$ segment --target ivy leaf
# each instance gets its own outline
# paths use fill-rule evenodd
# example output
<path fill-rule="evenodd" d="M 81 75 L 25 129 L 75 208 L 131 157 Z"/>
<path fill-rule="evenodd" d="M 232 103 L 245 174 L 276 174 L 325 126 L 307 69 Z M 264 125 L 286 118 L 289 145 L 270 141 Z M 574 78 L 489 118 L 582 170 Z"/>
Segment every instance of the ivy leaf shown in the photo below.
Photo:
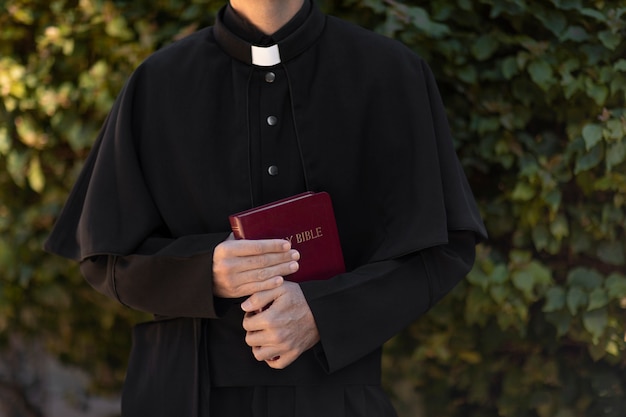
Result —
<path fill-rule="evenodd" d="M 610 299 L 621 299 L 626 297 L 626 276 L 618 273 L 612 273 L 606 280 L 605 285 L 608 295 Z"/>
<path fill-rule="evenodd" d="M 457 70 L 457 76 L 464 82 L 468 84 L 475 84 L 478 78 L 478 74 L 474 66 L 467 65 Z"/>
<path fill-rule="evenodd" d="M 612 144 L 611 143 L 608 147 L 606 155 L 606 162 L 607 170 L 611 171 L 613 167 L 620 165 L 626 158 L 626 146 L 623 140 Z"/>
<path fill-rule="evenodd" d="M 534 198 L 535 194 L 534 188 L 526 183 L 520 182 L 516 184 L 516 185 L 510 197 L 515 201 L 529 201 Z"/>
<path fill-rule="evenodd" d="M 588 8 L 582 8 L 580 11 L 581 14 L 585 16 L 591 17 L 599 21 L 600 22 L 606 22 L 607 18 L 604 14 L 597 10 L 592 9 Z"/>
<path fill-rule="evenodd" d="M 590 344 L 587 346 L 587 350 L 592 360 L 596 362 L 600 360 L 604 357 L 605 357 L 607 352 L 607 347 L 602 343 L 600 343 L 596 345 Z"/>
<path fill-rule="evenodd" d="M 585 142 L 586 149 L 589 151 L 591 149 L 602 140 L 603 137 L 602 126 L 595 124 L 586 124 L 582 130 L 582 135 Z"/>
<path fill-rule="evenodd" d="M 7 155 L 9 152 L 12 146 L 10 137 L 7 128 L 3 126 L 0 126 L 0 155 Z"/>
<path fill-rule="evenodd" d="M 493 35 L 486 34 L 479 37 L 474 43 L 471 48 L 471 52 L 478 61 L 483 61 L 487 59 L 492 56 L 498 47 L 498 42 Z"/>
<path fill-rule="evenodd" d="M 613 70 L 616 71 L 626 72 L 626 59 L 619 59 L 613 66 Z"/>
<path fill-rule="evenodd" d="M 591 82 L 592 81 L 587 80 L 587 84 L 586 89 L 587 95 L 593 99 L 599 106 L 603 105 L 606 101 L 609 94 L 609 90 L 607 86 L 603 84 L 599 84 Z"/>
<path fill-rule="evenodd" d="M 509 256 L 512 262 L 516 264 L 523 264 L 530 263 L 532 260 L 532 253 L 528 251 L 515 249 L 510 252 Z"/>
<path fill-rule="evenodd" d="M 431 37 L 436 39 L 444 36 L 450 32 L 450 29 L 446 25 L 432 21 L 428 12 L 424 9 L 420 7 L 407 7 L 406 13 L 411 19 L 413 25 L 418 29 L 426 33 Z"/>
<path fill-rule="evenodd" d="M 509 287 L 502 285 L 496 285 L 489 288 L 489 293 L 496 303 L 499 305 L 503 304 L 508 297 L 510 293 Z"/>
<path fill-rule="evenodd" d="M 580 287 L 576 286 L 569 289 L 567 293 L 567 299 L 566 297 L 567 306 L 572 316 L 576 315 L 579 308 L 586 306 L 588 303 L 588 298 L 586 294 Z"/>
<path fill-rule="evenodd" d="M 564 92 L 565 98 L 569 99 L 577 93 L 577 92 L 584 91 L 584 82 L 583 78 L 579 76 L 579 77 L 572 79 L 567 82 L 564 81 Z"/>
<path fill-rule="evenodd" d="M 542 60 L 538 60 L 531 62 L 528 66 L 528 71 L 530 75 L 532 80 L 544 91 L 548 90 L 555 81 L 553 72 L 552 68 L 546 61 Z"/>
<path fill-rule="evenodd" d="M 560 41 L 563 42 L 570 40 L 579 43 L 585 42 L 589 40 L 590 36 L 586 30 L 583 27 L 574 25 L 567 28 L 560 37 Z"/>
<path fill-rule="evenodd" d="M 599 244 L 597 252 L 599 258 L 603 261 L 612 265 L 618 265 L 616 266 L 624 265 L 625 261 L 625 257 L 624 248 L 622 242 L 617 241 L 613 242 L 603 242 Z"/>
<path fill-rule="evenodd" d="M 598 309 L 591 311 L 585 312 L 583 315 L 583 325 L 586 330 L 592 335 L 592 341 L 594 345 L 597 345 L 607 326 L 608 322 L 608 317 L 607 310 L 603 308 L 604 309 Z"/>
<path fill-rule="evenodd" d="M 626 136 L 626 125 L 623 120 L 611 119 L 605 124 L 609 132 L 608 137 L 613 140 L 618 141 L 622 139 Z"/>
<path fill-rule="evenodd" d="M 563 14 L 559 12 L 555 11 L 548 10 L 537 14 L 537 18 L 543 23 L 544 27 L 551 31 L 554 35 L 558 37 L 565 29 L 567 25 L 567 21 Z"/>
<path fill-rule="evenodd" d="M 552 274 L 549 268 L 536 261 L 532 261 L 530 264 L 528 269 L 532 272 L 535 280 L 535 285 L 542 287 L 546 287 L 553 284 Z"/>
<path fill-rule="evenodd" d="M 602 286 L 603 280 L 603 276 L 597 271 L 582 267 L 578 267 L 570 271 L 567 278 L 567 282 L 569 286 L 574 287 L 580 287 L 590 291 Z"/>
<path fill-rule="evenodd" d="M 489 275 L 489 279 L 490 283 L 498 285 L 499 284 L 504 284 L 508 279 L 509 273 L 507 267 L 503 264 L 499 264 L 494 267 L 493 271 Z"/>
<path fill-rule="evenodd" d="M 569 235 L 569 226 L 567 220 L 564 215 L 560 214 L 550 223 L 550 231 L 555 238 L 560 241 L 561 240 Z"/>
<path fill-rule="evenodd" d="M 622 37 L 620 35 L 607 30 L 598 33 L 598 37 L 604 45 L 610 50 L 615 50 L 619 46 L 622 41 Z"/>
<path fill-rule="evenodd" d="M 591 311 L 600 308 L 605 307 L 608 303 L 609 299 L 606 291 L 602 288 L 595 288 L 589 296 L 589 304 L 586 310 Z"/>
<path fill-rule="evenodd" d="M 488 281 L 488 277 L 482 270 L 475 268 L 467 275 L 467 280 L 472 284 L 486 290 L 489 284 Z"/>
<path fill-rule="evenodd" d="M 582 0 L 552 0 L 556 7 L 560 9 L 567 10 L 578 10 L 582 8 Z"/>
<path fill-rule="evenodd" d="M 519 73 L 519 68 L 516 57 L 506 57 L 502 62 L 501 66 L 501 70 L 503 75 L 506 80 L 510 80 Z"/>
<path fill-rule="evenodd" d="M 596 146 L 592 148 L 589 152 L 583 154 L 576 159 L 575 170 L 575 174 L 580 174 L 581 172 L 588 171 L 599 165 L 602 161 L 604 156 L 604 147 L 602 142 Z"/>
<path fill-rule="evenodd" d="M 39 157 L 35 155 L 31 160 L 29 165 L 28 172 L 28 182 L 31 188 L 38 193 L 40 193 L 43 191 L 45 184 L 45 177 L 44 177 Z"/>
<path fill-rule="evenodd" d="M 566 294 L 564 288 L 560 287 L 555 287 L 549 288 L 545 295 L 546 297 L 546 301 L 542 311 L 547 312 L 551 312 L 558 311 L 564 308 L 565 304 Z"/>
<path fill-rule="evenodd" d="M 526 270 L 516 271 L 512 274 L 512 281 L 515 287 L 521 291 L 524 295 L 526 299 L 532 299 L 533 297 L 534 280 L 532 274 Z"/>
<path fill-rule="evenodd" d="M 514 16 L 523 14 L 525 5 L 514 2 L 499 1 L 494 3 L 493 4 L 490 14 L 490 16 L 493 20 L 502 14 L 508 14 Z"/>
<path fill-rule="evenodd" d="M 124 40 L 129 40 L 133 38 L 133 33 L 128 27 L 126 19 L 123 16 L 119 15 L 114 17 L 108 21 L 105 28 L 107 35 Z"/>
<path fill-rule="evenodd" d="M 551 210 L 555 212 L 558 210 L 561 205 L 562 199 L 562 192 L 557 187 L 543 196 L 543 200 L 547 203 Z"/>
<path fill-rule="evenodd" d="M 537 262 L 532 260 L 525 268 L 512 273 L 511 278 L 514 286 L 522 292 L 527 300 L 532 300 L 536 299 L 535 290 L 546 286 L 551 283 L 551 275 L 549 270 Z"/>
<path fill-rule="evenodd" d="M 9 152 L 6 167 L 8 172 L 13 180 L 18 186 L 23 187 L 25 184 L 26 174 L 26 167 L 28 163 L 28 155 L 23 152 L 21 153 L 14 149 Z"/>
<path fill-rule="evenodd" d="M 38 131 L 37 121 L 33 118 L 28 116 L 18 117 L 15 120 L 15 124 L 20 141 L 30 147 L 40 149 L 44 147 L 47 141 L 47 136 Z"/>

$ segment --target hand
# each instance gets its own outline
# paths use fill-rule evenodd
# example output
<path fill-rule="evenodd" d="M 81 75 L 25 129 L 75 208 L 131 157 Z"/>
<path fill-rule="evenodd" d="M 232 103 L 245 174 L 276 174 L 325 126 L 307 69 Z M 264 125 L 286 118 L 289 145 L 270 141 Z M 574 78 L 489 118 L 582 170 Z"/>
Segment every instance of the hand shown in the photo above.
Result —
<path fill-rule="evenodd" d="M 283 369 L 297 359 L 301 354 L 315 345 L 321 339 L 314 318 L 301 289 L 297 283 L 287 281 L 279 287 L 256 293 L 247 299 L 242 305 L 242 309 L 246 312 L 243 322 L 243 327 L 247 332 L 245 341 L 252 349 L 255 358 L 259 361 L 266 361 L 269 366 L 276 369 Z"/>
<path fill-rule="evenodd" d="M 299 267 L 298 262 L 300 255 L 296 250 L 292 250 L 289 242 L 281 239 L 255 240 L 235 240 L 231 234 L 228 239 L 221 243 L 215 248 L 213 256 L 213 291 L 216 296 L 224 298 L 235 298 L 249 296 L 260 291 L 264 291 L 277 288 L 283 283 L 283 277 L 297 271 Z"/>

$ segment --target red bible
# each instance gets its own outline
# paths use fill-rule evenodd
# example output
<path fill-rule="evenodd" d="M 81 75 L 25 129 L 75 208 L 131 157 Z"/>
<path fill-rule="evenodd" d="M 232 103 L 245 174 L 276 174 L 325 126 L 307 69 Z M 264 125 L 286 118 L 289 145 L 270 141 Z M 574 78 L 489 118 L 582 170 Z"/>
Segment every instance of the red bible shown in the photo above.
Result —
<path fill-rule="evenodd" d="M 270 239 L 277 238 L 289 240 L 293 248 L 300 252 L 299 270 L 285 277 L 287 280 L 298 282 L 327 279 L 345 271 L 344 261 L 331 200 L 329 194 L 325 192 L 307 192 L 228 216 L 235 239 Z"/>

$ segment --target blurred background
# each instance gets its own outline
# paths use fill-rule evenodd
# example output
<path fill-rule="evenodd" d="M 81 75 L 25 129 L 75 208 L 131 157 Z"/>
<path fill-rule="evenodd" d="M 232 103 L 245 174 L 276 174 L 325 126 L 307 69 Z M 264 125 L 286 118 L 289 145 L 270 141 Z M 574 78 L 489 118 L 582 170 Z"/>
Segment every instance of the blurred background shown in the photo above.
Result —
<path fill-rule="evenodd" d="M 448 113 L 459 154 L 487 224 L 491 239 L 479 247 L 477 263 L 467 279 L 425 316 L 385 346 L 384 381 L 402 416 L 471 417 L 622 417 L 626 415 L 626 87 L 626 0 L 319 0 L 321 9 L 401 41 L 428 60 L 436 76 Z M 119 391 L 124 378 L 132 325 L 149 317 L 118 305 L 91 289 L 71 262 L 46 254 L 40 250 L 108 111 L 128 74 L 151 52 L 210 24 L 224 1 L 201 0 L 0 0 L 0 417 L 113 417 L 119 415 Z"/>

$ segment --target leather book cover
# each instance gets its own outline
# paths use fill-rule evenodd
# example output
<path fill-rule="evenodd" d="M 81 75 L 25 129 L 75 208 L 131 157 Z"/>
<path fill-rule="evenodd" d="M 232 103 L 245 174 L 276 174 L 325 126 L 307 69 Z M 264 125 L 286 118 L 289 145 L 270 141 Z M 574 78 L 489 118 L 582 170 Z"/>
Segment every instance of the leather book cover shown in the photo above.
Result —
<path fill-rule="evenodd" d="M 230 215 L 229 219 L 233 233 L 236 239 L 268 239 L 277 238 L 289 240 L 293 248 L 300 251 L 299 270 L 285 277 L 287 280 L 298 282 L 327 279 L 345 271 L 344 261 L 331 200 L 329 194 L 325 192 L 307 192 Z"/>

